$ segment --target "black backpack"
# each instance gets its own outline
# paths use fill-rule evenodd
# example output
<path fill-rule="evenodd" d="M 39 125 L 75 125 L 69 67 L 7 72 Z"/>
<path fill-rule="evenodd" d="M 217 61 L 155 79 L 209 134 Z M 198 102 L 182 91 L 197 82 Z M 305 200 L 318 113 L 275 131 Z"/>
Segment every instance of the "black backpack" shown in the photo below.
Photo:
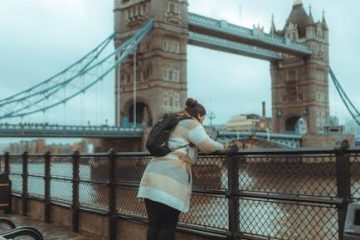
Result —
<path fill-rule="evenodd" d="M 159 157 L 164 156 L 171 152 L 173 149 L 168 148 L 168 141 L 170 134 L 176 126 L 179 121 L 185 119 L 189 119 L 192 117 L 178 115 L 174 113 L 168 113 L 163 116 L 153 127 L 150 132 L 146 142 L 146 146 L 147 150 L 151 153 L 151 155 Z M 187 145 L 179 147 L 185 147 Z"/>

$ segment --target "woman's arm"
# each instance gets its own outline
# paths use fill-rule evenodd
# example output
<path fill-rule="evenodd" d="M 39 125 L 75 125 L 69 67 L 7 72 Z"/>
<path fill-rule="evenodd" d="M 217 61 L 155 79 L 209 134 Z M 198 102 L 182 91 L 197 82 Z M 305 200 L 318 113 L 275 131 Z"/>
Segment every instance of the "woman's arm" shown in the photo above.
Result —
<path fill-rule="evenodd" d="M 206 153 L 210 153 L 221 150 L 224 150 L 224 145 L 211 139 L 207 134 L 203 126 L 199 123 L 198 123 L 189 130 L 188 135 L 189 140 L 201 151 Z"/>

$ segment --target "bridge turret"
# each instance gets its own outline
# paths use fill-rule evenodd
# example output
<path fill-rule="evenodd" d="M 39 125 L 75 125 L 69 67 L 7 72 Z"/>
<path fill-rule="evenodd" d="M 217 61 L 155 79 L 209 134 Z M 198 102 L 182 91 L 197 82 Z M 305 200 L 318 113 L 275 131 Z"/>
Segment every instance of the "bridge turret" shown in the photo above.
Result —
<path fill-rule="evenodd" d="M 326 42 L 329 42 L 329 31 L 327 23 L 325 19 L 325 11 L 323 11 L 323 15 L 321 25 L 322 23 L 322 28 L 324 36 L 325 37 L 323 37 Z"/>
<path fill-rule="evenodd" d="M 270 32 L 268 33 L 272 36 L 275 36 L 273 35 L 277 34 L 276 25 L 275 27 L 274 18 L 274 14 L 272 14 L 271 25 Z"/>
<path fill-rule="evenodd" d="M 137 49 L 135 63 L 132 57 L 120 67 L 117 69 L 116 78 L 116 124 L 124 126 L 128 125 L 131 126 L 135 121 L 137 125 L 143 125 L 150 126 L 163 112 L 180 111 L 186 99 L 187 92 L 186 69 L 186 54 L 188 37 L 187 20 L 187 12 L 188 4 L 187 0 L 115 0 L 115 30 L 117 34 L 115 42 L 116 47 L 140 28 L 143 23 L 150 18 L 154 18 L 155 22 L 154 27 L 147 37 L 141 42 Z M 134 103 L 134 86 L 136 86 L 136 106 Z M 136 75 L 136 84 L 134 84 L 134 75 Z M 133 113 L 136 108 L 136 117 Z"/>

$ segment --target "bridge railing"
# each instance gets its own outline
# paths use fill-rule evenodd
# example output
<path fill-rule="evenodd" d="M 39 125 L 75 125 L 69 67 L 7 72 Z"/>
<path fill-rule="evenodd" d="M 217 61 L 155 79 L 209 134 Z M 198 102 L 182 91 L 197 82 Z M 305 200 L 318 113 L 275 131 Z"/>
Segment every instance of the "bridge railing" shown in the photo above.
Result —
<path fill-rule="evenodd" d="M 190 212 L 181 215 L 179 227 L 186 231 L 200 233 L 204 236 L 216 236 L 220 238 L 235 239 L 241 238 L 246 239 L 342 239 L 346 207 L 349 202 L 360 200 L 360 149 L 324 149 L 308 150 L 304 149 L 288 150 L 272 150 L 244 151 L 231 155 L 221 154 L 199 155 L 196 163 L 192 165 L 193 192 Z M 50 204 L 59 204 L 69 207 L 72 211 L 72 230 L 78 231 L 80 223 L 79 212 L 83 210 L 107 216 L 110 228 L 109 233 L 112 237 L 116 237 L 116 222 L 118 218 L 147 223 L 144 205 L 136 199 L 137 188 L 143 172 L 152 157 L 145 153 L 120 153 L 110 152 L 106 154 L 82 155 L 78 152 L 67 155 L 52 155 L 48 152 L 44 155 L 33 155 L 25 153 L 16 155 L 6 153 L 1 159 L 13 184 L 13 195 L 22 199 L 22 213 L 26 216 L 29 199 L 41 199 L 44 203 L 44 219 L 48 222 L 51 216 Z"/>
<path fill-rule="evenodd" d="M 42 136 L 71 137 L 91 137 L 104 136 L 115 137 L 122 136 L 137 137 L 141 137 L 143 133 L 143 128 L 138 126 L 136 127 L 124 127 L 104 125 L 87 125 L 83 126 L 79 125 L 69 125 L 47 124 L 16 124 L 0 123 L 0 136 L 7 136 L 11 137 L 18 136 Z"/>

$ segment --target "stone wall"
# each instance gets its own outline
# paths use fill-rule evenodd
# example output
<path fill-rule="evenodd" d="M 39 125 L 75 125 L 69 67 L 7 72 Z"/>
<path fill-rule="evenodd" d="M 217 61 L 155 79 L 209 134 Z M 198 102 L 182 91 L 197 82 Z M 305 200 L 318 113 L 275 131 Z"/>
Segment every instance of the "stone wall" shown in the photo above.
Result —
<path fill-rule="evenodd" d="M 109 224 L 107 216 L 105 214 L 88 210 L 80 210 L 79 215 L 79 232 L 89 233 L 100 238 L 108 238 L 108 234 Z M 118 218 L 117 225 L 117 240 L 142 240 L 146 239 L 146 234 L 147 226 L 146 221 L 127 220 Z M 60 204 L 52 204 L 50 208 L 50 224 L 61 226 L 68 228 L 70 228 L 72 223 L 72 214 L 70 206 L 64 206 Z M 28 217 L 38 220 L 44 221 L 44 201 L 40 199 L 28 199 Z M 201 233 L 192 233 L 186 229 L 179 228 L 176 234 L 176 240 L 199 240 L 222 239 L 218 237 L 201 236 Z M 15 214 L 22 214 L 22 202 L 20 196 L 12 196 L 12 212 Z"/>

